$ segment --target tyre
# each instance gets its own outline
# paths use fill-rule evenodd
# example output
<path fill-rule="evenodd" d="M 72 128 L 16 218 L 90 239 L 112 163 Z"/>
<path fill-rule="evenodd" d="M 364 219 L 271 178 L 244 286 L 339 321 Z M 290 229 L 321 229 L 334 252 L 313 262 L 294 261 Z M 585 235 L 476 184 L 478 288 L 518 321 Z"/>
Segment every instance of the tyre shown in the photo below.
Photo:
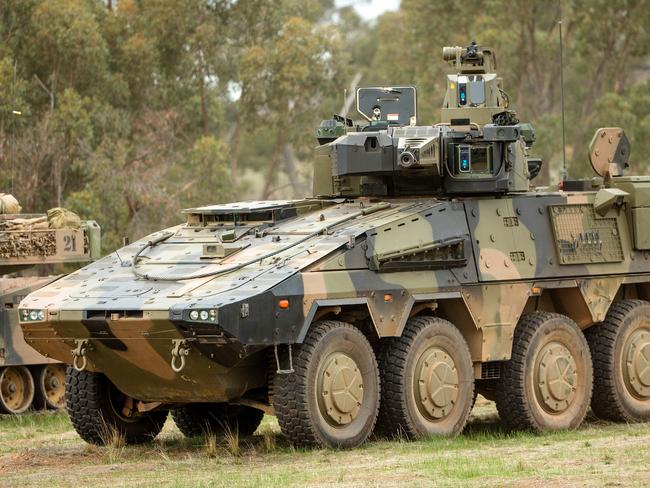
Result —
<path fill-rule="evenodd" d="M 263 411 L 248 406 L 208 403 L 196 403 L 174 409 L 171 413 L 173 420 L 181 432 L 188 437 L 198 436 L 207 433 L 223 434 L 225 432 L 237 432 L 243 436 L 250 436 L 256 431 L 262 420 L 264 415 Z"/>
<path fill-rule="evenodd" d="M 589 347 L 581 329 L 569 318 L 561 314 L 543 312 L 525 315 L 521 318 L 515 330 L 511 360 L 504 364 L 501 384 L 496 393 L 496 406 L 502 421 L 512 429 L 540 432 L 550 430 L 577 428 L 583 421 L 589 406 L 592 392 L 593 374 Z"/>
<path fill-rule="evenodd" d="M 356 328 L 349 324 L 337 321 L 319 321 L 312 325 L 303 343 L 293 347 L 293 373 L 275 375 L 273 401 L 279 424 L 284 435 L 296 445 L 351 448 L 362 444 L 372 433 L 378 413 L 380 389 L 378 366 L 373 350 L 365 336 Z M 288 364 L 289 360 L 288 356 L 281 358 L 282 364 Z"/>
<path fill-rule="evenodd" d="M 21 366 L 10 366 L 0 369 L 0 412 L 10 414 L 19 414 L 25 412 L 32 404 L 34 397 L 34 381 L 31 373 L 28 368 Z"/>
<path fill-rule="evenodd" d="M 66 374 L 66 408 L 74 428 L 81 438 L 88 443 L 99 445 L 105 445 L 113 441 L 115 434 L 121 436 L 127 444 L 136 444 L 150 441 L 159 434 L 165 422 L 167 415 L 167 411 L 153 411 L 128 417 L 123 414 L 123 409 L 129 397 L 121 393 L 103 374 L 77 370 L 71 367 L 67 367 Z"/>
<path fill-rule="evenodd" d="M 621 422 L 634 422 L 650 420 L 650 303 L 642 300 L 621 300 L 613 303 L 604 321 L 587 330 L 586 335 L 591 350 L 594 372 L 594 388 L 591 406 L 595 415 L 603 419 Z"/>
<path fill-rule="evenodd" d="M 382 396 L 377 431 L 380 435 L 403 435 L 415 439 L 431 435 L 455 435 L 462 431 L 467 422 L 475 399 L 473 366 L 468 346 L 463 336 L 452 323 L 437 317 L 416 317 L 409 320 L 401 337 L 383 339 L 380 347 L 379 362 L 382 385 Z"/>
<path fill-rule="evenodd" d="M 65 407 L 65 389 L 66 367 L 63 363 L 54 363 L 41 366 L 34 370 L 35 376 L 35 389 L 34 406 L 38 409 L 61 409 Z"/>

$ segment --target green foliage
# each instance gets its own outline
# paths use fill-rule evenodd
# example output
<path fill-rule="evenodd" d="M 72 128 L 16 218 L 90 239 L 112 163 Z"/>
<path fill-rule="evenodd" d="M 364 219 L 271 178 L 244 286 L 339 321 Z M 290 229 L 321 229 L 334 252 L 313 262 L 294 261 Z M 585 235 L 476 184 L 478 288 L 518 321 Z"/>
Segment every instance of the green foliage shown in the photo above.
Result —
<path fill-rule="evenodd" d="M 344 90 L 360 77 L 360 84 L 413 84 L 418 87 L 420 123 L 436 123 L 445 85 L 446 66 L 439 55 L 442 45 L 465 45 L 472 40 L 495 47 L 504 84 L 522 120 L 530 120 L 538 132 L 534 151 L 546 161 L 540 181 L 559 179 L 562 160 L 557 22 L 562 14 L 565 41 L 566 149 L 571 177 L 590 174 L 585 150 L 595 127 L 622 125 L 633 143 L 632 164 L 646 172 L 650 165 L 640 156 L 650 149 L 650 86 L 643 68 L 650 34 L 650 10 L 642 0 L 569 0 L 550 4 L 544 0 L 464 0 L 444 4 L 423 0 L 402 0 L 399 11 L 385 13 L 372 23 L 362 20 L 351 7 L 337 8 L 333 0 L 119 0 L 3 0 L 0 4 L 0 191 L 14 191 L 26 211 L 41 211 L 64 203 L 85 217 L 98 220 L 104 230 L 106 251 L 118 247 L 124 235 L 134 239 L 160 227 L 181 221 L 180 208 L 244 198 L 302 196 L 309 187 L 313 129 L 321 119 L 341 110 Z"/>

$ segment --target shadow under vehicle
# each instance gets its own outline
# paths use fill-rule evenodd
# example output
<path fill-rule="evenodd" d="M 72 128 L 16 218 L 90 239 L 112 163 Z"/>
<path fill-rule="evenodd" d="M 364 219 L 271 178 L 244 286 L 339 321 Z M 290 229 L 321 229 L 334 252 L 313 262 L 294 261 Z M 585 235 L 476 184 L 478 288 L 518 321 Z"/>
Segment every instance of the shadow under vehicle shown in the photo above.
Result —
<path fill-rule="evenodd" d="M 297 445 L 352 447 L 363 443 L 374 431 L 411 437 L 458 434 L 465 426 L 477 391 L 495 401 L 502 421 L 510 428 L 538 431 L 579 427 L 590 405 L 597 416 L 618 421 L 642 421 L 650 419 L 650 255 L 650 177 L 622 175 L 630 155 L 630 144 L 621 128 L 599 129 L 588 151 L 596 178 L 564 181 L 561 186 L 536 188 L 531 184 L 543 162 L 532 153 L 535 136 L 532 125 L 518 121 L 500 84 L 493 49 L 475 45 L 442 49 L 451 66 L 439 124 L 419 125 L 415 87 L 366 87 L 357 90 L 357 110 L 364 120 L 360 125 L 338 114 L 318 127 L 312 197 L 301 200 L 238 202 L 187 209 L 186 223 L 152 234 L 30 295 L 20 304 L 21 317 L 38 314 L 38 320 L 21 321 L 27 342 L 43 353 L 71 365 L 66 380 L 68 410 L 76 430 L 87 442 L 102 443 L 101 427 L 109 423 L 130 442 L 143 442 L 158 434 L 169 412 L 185 435 L 237 428 L 242 435 L 254 432 L 266 412 L 276 414 L 283 433 Z"/>

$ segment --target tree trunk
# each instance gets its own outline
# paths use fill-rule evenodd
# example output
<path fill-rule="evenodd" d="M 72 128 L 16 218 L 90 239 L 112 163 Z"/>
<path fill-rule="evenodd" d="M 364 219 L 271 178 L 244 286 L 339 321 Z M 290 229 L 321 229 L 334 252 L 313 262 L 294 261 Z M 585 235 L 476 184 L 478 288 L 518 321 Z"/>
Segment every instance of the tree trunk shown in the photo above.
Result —
<path fill-rule="evenodd" d="M 230 143 L 230 178 L 232 186 L 236 188 L 238 177 L 238 161 L 240 145 L 241 117 L 241 110 L 237 107 L 233 130 Z"/>
<path fill-rule="evenodd" d="M 277 134 L 275 147 L 271 162 L 268 168 L 265 180 L 265 183 L 262 195 L 262 200 L 268 199 L 271 193 L 271 186 L 275 178 L 274 178 L 278 170 L 280 160 L 284 147 L 284 138 L 285 136 L 283 131 L 279 130 Z"/>
<path fill-rule="evenodd" d="M 295 153 L 292 143 L 287 143 L 284 147 L 284 167 L 289 179 L 290 185 L 294 192 L 294 196 L 301 197 L 305 196 L 306 190 L 302 181 L 298 177 L 297 173 Z"/>

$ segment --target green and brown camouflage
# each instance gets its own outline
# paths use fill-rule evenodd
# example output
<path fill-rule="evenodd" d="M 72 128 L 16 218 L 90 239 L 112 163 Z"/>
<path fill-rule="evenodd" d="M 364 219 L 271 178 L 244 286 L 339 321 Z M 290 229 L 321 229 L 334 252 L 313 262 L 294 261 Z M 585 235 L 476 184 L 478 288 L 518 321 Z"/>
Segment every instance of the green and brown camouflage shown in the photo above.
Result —
<path fill-rule="evenodd" d="M 592 144 L 591 159 L 599 177 L 552 188 L 534 188 L 531 181 L 542 162 L 529 154 L 535 137 L 530 124 L 520 124 L 510 110 L 495 71 L 493 50 L 473 45 L 467 48 L 444 48 L 444 58 L 453 62 L 440 124 L 418 125 L 414 87 L 360 87 L 357 106 L 366 123 L 355 126 L 340 118 L 321 126 L 314 164 L 314 197 L 301 200 L 240 202 L 186 209 L 187 222 L 145 237 L 29 295 L 19 306 L 23 317 L 42 312 L 43 320 L 21 322 L 27 342 L 43 354 L 82 369 L 104 373 L 121 392 L 141 402 L 140 410 L 199 402 L 230 402 L 270 409 L 269 378 L 292 364 L 280 364 L 280 351 L 302 343 L 314 322 L 329 318 L 351 323 L 375 339 L 400 336 L 409 319 L 427 312 L 455 323 L 469 345 L 476 380 L 493 378 L 498 365 L 511 358 L 514 330 L 521 315 L 534 310 L 566 314 L 585 330 L 603 319 L 615 298 L 650 298 L 650 232 L 644 224 L 650 210 L 650 177 L 621 176 L 629 155 L 629 145 L 621 129 L 601 129 Z M 337 131 L 330 138 L 324 129 Z"/>
<path fill-rule="evenodd" d="M 29 389 L 33 395 L 39 384 L 24 388 L 24 399 L 18 398 L 21 388 L 12 381 L 17 378 L 13 373 L 21 371 L 20 378 L 30 383 L 29 374 L 37 375 L 43 366 L 58 363 L 55 359 L 41 354 L 26 343 L 19 324 L 18 307 L 20 301 L 30 293 L 57 281 L 61 276 L 41 276 L 33 274 L 37 266 L 61 264 L 86 263 L 99 256 L 100 229 L 94 221 L 80 221 L 76 215 L 62 209 L 52 209 L 46 214 L 22 214 L 16 200 L 9 195 L 2 195 L 3 209 L 14 213 L 0 213 L 0 272 L 4 275 L 0 279 L 0 297 L 2 301 L 0 312 L 0 410 L 11 413 L 26 409 L 31 403 Z M 16 410 L 7 400 L 15 395 Z M 4 202 L 11 200 L 15 201 L 13 206 L 5 208 Z M 12 395 L 10 389 L 17 392 Z M 31 370 L 24 370 L 27 365 Z"/>

